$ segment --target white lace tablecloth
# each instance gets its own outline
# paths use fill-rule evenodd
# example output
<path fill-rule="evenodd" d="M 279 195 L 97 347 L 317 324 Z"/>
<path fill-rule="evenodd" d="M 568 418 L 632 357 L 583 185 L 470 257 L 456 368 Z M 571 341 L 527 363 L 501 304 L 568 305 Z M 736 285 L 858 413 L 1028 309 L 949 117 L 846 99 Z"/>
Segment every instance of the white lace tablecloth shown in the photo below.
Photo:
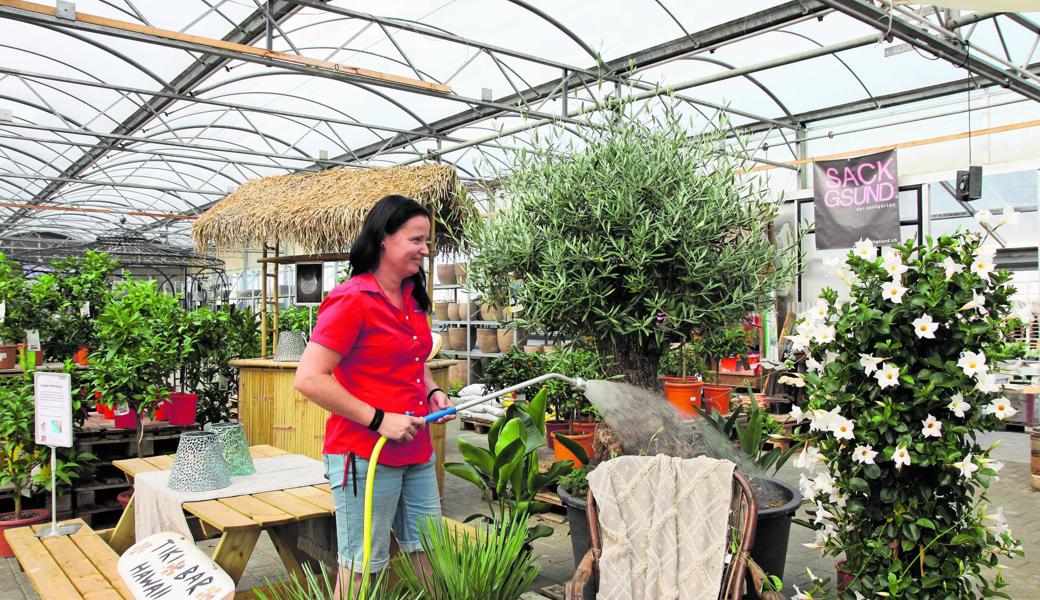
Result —
<path fill-rule="evenodd" d="M 204 492 L 181 492 L 168 489 L 169 470 L 138 473 L 134 479 L 135 531 L 137 541 L 158 532 L 177 532 L 191 539 L 191 535 L 182 507 L 183 503 L 201 501 L 295 488 L 326 483 L 325 471 L 321 462 L 302 455 L 285 455 L 270 458 L 254 459 L 255 473 L 248 475 L 231 477 L 231 486 Z"/>

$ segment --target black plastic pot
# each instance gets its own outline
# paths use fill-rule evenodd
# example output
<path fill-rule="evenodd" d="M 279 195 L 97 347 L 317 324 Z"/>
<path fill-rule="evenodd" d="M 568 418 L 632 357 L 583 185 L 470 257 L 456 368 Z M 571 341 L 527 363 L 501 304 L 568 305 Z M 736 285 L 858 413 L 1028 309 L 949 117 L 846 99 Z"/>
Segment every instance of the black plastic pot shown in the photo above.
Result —
<path fill-rule="evenodd" d="M 572 551 L 576 568 L 584 556 L 592 548 L 587 516 L 587 501 L 583 498 L 578 498 L 568 493 L 561 487 L 557 487 L 557 493 L 566 508 L 571 538 Z M 598 582 L 594 581 L 584 589 L 584 600 L 595 600 Z"/>
<path fill-rule="evenodd" d="M 750 481 L 760 507 L 758 513 L 754 544 L 750 554 L 752 559 L 768 574 L 783 579 L 790 531 L 793 516 L 801 502 L 802 498 L 798 490 L 777 479 L 764 476 L 756 476 Z M 774 506 L 762 507 L 763 496 L 772 496 Z"/>

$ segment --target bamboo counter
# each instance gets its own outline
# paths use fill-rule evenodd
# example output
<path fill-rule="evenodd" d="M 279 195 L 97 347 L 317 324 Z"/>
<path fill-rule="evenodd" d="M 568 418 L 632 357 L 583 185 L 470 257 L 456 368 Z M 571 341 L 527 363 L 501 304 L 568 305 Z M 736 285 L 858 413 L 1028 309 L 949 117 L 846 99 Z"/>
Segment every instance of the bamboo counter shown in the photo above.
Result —
<path fill-rule="evenodd" d="M 293 386 L 298 362 L 278 362 L 268 359 L 235 359 L 228 364 L 239 368 L 239 420 L 243 425 L 248 442 L 251 446 L 270 445 L 294 454 L 301 454 L 320 460 L 325 435 L 325 423 L 329 413 L 297 392 Z M 430 424 L 431 442 L 437 456 L 436 473 L 442 501 L 444 496 L 445 425 Z M 439 388 L 448 389 L 448 368 L 458 362 L 453 360 L 433 360 L 427 362 Z"/>

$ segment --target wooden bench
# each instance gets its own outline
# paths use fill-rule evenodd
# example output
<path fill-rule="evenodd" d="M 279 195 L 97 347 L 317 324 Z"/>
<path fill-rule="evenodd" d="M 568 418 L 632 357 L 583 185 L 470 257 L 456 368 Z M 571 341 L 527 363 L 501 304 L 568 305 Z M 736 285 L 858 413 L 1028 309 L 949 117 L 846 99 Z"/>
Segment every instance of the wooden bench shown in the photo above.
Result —
<path fill-rule="evenodd" d="M 119 576 L 117 568 L 118 554 L 94 531 L 79 518 L 62 523 L 79 523 L 83 525 L 78 532 L 69 536 L 43 539 L 35 537 L 34 532 L 40 528 L 49 524 L 6 530 L 5 535 L 18 561 L 42 600 L 135 600 Z"/>

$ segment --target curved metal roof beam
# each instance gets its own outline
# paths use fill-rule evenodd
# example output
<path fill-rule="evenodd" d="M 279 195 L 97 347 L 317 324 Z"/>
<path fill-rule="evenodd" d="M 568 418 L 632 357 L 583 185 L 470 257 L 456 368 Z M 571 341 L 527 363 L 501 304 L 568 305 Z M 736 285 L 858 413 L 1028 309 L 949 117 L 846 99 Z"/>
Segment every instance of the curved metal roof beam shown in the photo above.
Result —
<path fill-rule="evenodd" d="M 53 110 L 47 106 L 11 96 L 0 94 L 0 99 L 7 100 L 11 102 L 21 104 L 40 111 L 50 116 L 58 116 L 62 119 L 83 129 L 83 124 L 59 111 Z M 27 122 L 32 122 L 27 120 Z"/>
<path fill-rule="evenodd" d="M 161 128 L 151 128 L 155 132 L 147 135 L 157 140 L 162 140 L 154 134 L 163 132 L 174 133 L 178 131 L 195 130 L 200 129 L 204 131 L 218 129 L 224 129 L 238 131 L 266 139 L 273 140 L 286 147 L 297 151 L 306 157 L 306 153 L 301 150 L 291 143 L 269 134 L 262 133 L 250 128 L 231 125 L 225 125 L 214 123 L 202 124 L 184 125 L 177 127 L 162 126 Z M 229 141 L 207 136 L 197 136 L 193 139 L 201 139 L 209 141 L 217 141 L 225 142 Z M 146 133 L 143 129 L 141 133 Z M 244 145 L 241 147 L 249 147 Z"/>
<path fill-rule="evenodd" d="M 597 65 L 605 71 L 609 72 L 609 69 L 602 60 L 599 54 L 592 49 L 589 45 L 572 31 L 554 18 L 537 8 L 522 0 L 506 0 L 528 11 L 549 23 L 575 42 L 595 61 Z"/>
<path fill-rule="evenodd" d="M 839 61 L 857 81 L 864 90 L 870 99 L 875 105 L 879 106 L 874 96 L 862 80 L 841 57 L 836 54 L 829 55 Z M 823 44 L 803 34 L 783 29 L 778 29 L 774 31 L 778 33 L 783 33 L 796 36 L 815 44 L 819 47 L 823 47 Z"/>
<path fill-rule="evenodd" d="M 56 172 L 60 172 L 60 170 L 52 166 L 50 162 L 43 159 L 40 156 L 32 154 L 23 149 L 0 142 L 0 147 L 12 151 L 30 158 L 37 162 L 43 167 L 49 168 Z M 42 173 L 39 168 L 33 167 L 29 167 L 27 163 L 23 163 L 12 158 L 6 157 L 12 162 L 26 168 L 38 173 Z M 54 153 L 54 151 L 48 148 L 47 149 Z"/>
<path fill-rule="evenodd" d="M 281 98 L 291 98 L 299 101 L 303 103 L 310 103 L 329 110 L 341 116 L 343 120 L 350 121 L 357 124 L 358 128 L 365 129 L 377 137 L 376 130 L 368 125 L 362 123 L 356 118 L 345 112 L 321 103 L 309 97 L 286 93 L 261 91 L 250 91 L 248 92 L 230 92 L 225 94 L 213 95 L 207 99 L 213 100 L 229 98 L 237 96 L 253 95 L 262 96 L 275 96 Z M 181 110 L 181 107 L 168 112 L 171 114 Z M 314 120 L 323 120 L 318 116 L 314 116 Z"/>
<path fill-rule="evenodd" d="M 98 82 L 104 82 L 104 80 L 85 70 L 49 55 L 33 51 L 28 49 L 1 43 L 0 48 L 6 48 L 12 50 L 26 53 L 56 63 L 61 66 L 69 68 L 85 76 Z"/>
<path fill-rule="evenodd" d="M 106 162 L 106 168 L 117 167 L 133 164 L 143 164 L 154 163 L 158 165 L 182 164 L 207 171 L 215 175 L 223 177 L 237 185 L 241 183 L 230 176 L 215 168 L 183 160 L 165 158 L 161 159 L 149 158 L 136 158 L 116 159 L 114 156 L 111 160 Z M 197 177 L 193 177 L 203 183 L 207 181 Z M 184 176 L 188 173 L 180 173 Z"/>
<path fill-rule="evenodd" d="M 43 81 L 31 80 L 34 84 L 53 90 L 58 93 L 66 96 L 85 105 L 96 112 L 96 116 L 102 116 L 112 122 L 118 124 L 117 120 L 111 117 L 106 114 L 106 109 L 102 109 L 72 93 L 67 90 Z M 21 81 L 28 86 L 28 80 L 32 79 L 19 76 L 13 76 L 17 79 Z M 132 104 L 134 104 L 132 100 L 125 98 Z M 81 127 L 86 127 L 90 124 L 85 124 Z"/>
<path fill-rule="evenodd" d="M 79 34 L 64 27 L 57 27 L 39 23 L 31 23 L 36 26 L 47 29 L 71 37 L 80 41 L 96 47 L 110 54 L 132 66 L 156 81 L 161 84 L 164 90 L 170 90 L 170 84 L 146 67 L 122 53 L 109 47 L 101 42 Z"/>
<path fill-rule="evenodd" d="M 310 132 L 316 133 L 326 139 L 337 148 L 349 152 L 349 148 L 342 147 L 342 140 L 334 140 L 326 134 L 318 130 L 317 127 L 309 127 L 298 119 L 284 115 L 270 115 L 271 117 L 283 119 L 295 124 Z M 218 112 L 223 113 L 228 111 L 221 109 L 210 109 L 182 115 L 175 117 L 162 120 L 167 131 L 171 131 L 170 124 L 181 119 L 187 119 L 195 116 Z M 266 138 L 278 139 L 261 132 L 255 129 L 249 131 Z M 210 129 L 221 127 L 234 127 L 225 125 L 218 125 L 214 123 L 204 126 Z M 305 153 L 294 145 L 284 141 L 283 143 L 305 155 Z"/>
<path fill-rule="evenodd" d="M 255 78 L 282 75 L 289 75 L 302 76 L 299 72 L 287 71 L 270 70 L 256 73 L 242 75 L 224 80 L 208 87 L 198 88 L 193 91 L 193 95 L 199 95 L 211 91 L 228 84 Z M 362 88 L 371 93 L 380 97 L 389 102 L 410 116 L 427 130 L 431 130 L 431 126 L 414 112 L 396 100 L 385 94 L 357 82 L 341 80 L 333 80 L 338 82 Z"/>
<path fill-rule="evenodd" d="M 203 167 L 197 162 L 190 162 L 193 160 L 211 162 L 208 158 L 200 157 L 194 157 L 190 155 L 166 155 L 159 153 L 157 154 L 144 154 L 144 156 L 150 156 L 158 160 L 181 159 L 186 164 L 220 172 L 222 169 L 213 169 L 209 167 Z M 247 170 L 259 178 L 259 173 L 249 165 L 244 165 L 230 161 L 221 154 L 214 152 L 198 150 L 197 152 L 211 156 L 218 161 L 225 162 L 227 166 L 236 166 L 243 170 Z M 121 160 L 118 156 L 113 156 L 103 161 L 99 161 L 99 164 L 108 164 L 112 161 Z M 273 164 L 271 165 L 264 165 L 265 167 L 291 170 L 293 168 Z M 125 152 L 132 154 L 138 153 L 137 150 L 126 149 Z M 241 182 L 236 181 L 236 184 Z"/>
<path fill-rule="evenodd" d="M 112 175 L 112 179 L 93 179 L 81 177 L 74 182 L 68 182 L 68 186 L 81 186 L 79 187 L 70 187 L 70 192 L 92 192 L 100 188 L 109 188 L 118 189 L 120 194 L 129 198 L 128 190 L 137 189 L 137 193 L 146 198 L 152 198 L 156 193 L 165 196 L 172 196 L 178 200 L 190 205 L 194 206 L 180 195 L 185 194 L 216 195 L 222 195 L 226 193 L 215 186 L 211 192 L 202 188 L 195 190 L 175 192 L 166 190 L 155 190 L 148 188 L 139 188 L 143 186 L 159 187 L 161 185 L 171 186 L 180 186 L 184 184 L 172 178 L 168 178 L 161 176 L 171 172 L 169 169 L 156 169 L 157 174 L 139 173 L 140 168 L 131 169 L 124 167 L 113 170 L 107 174 Z M 134 187 L 120 187 L 128 178 L 120 180 L 115 178 L 128 172 L 136 181 Z M 190 177 L 204 185 L 208 182 L 195 176 Z"/>

